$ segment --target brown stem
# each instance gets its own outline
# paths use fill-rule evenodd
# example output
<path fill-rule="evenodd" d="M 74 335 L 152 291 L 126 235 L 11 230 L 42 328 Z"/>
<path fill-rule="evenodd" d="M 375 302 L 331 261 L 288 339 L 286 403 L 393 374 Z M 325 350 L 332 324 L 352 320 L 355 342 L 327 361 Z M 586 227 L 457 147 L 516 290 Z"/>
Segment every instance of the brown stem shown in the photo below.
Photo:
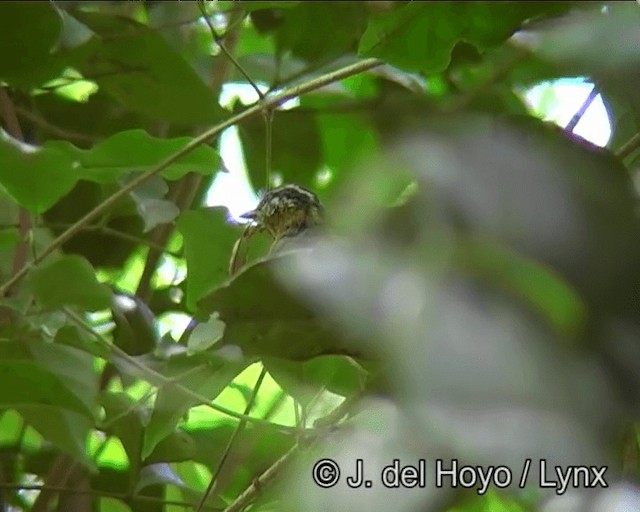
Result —
<path fill-rule="evenodd" d="M 58 492 L 52 488 L 57 487 L 64 486 L 72 473 L 75 469 L 77 463 L 67 455 L 60 455 L 54 462 L 44 480 L 45 484 L 40 492 L 31 509 L 31 512 L 48 512 L 49 505 Z"/>
<path fill-rule="evenodd" d="M 28 252 L 29 236 L 31 229 L 31 217 L 28 211 L 24 208 L 20 206 L 18 214 L 18 231 L 19 237 L 14 256 L 12 267 L 12 275 L 17 275 L 26 265 Z M 5 87 L 0 88 L 0 110 L 8 132 L 13 138 L 24 142 L 24 138 L 16 113 L 16 109 Z M 10 292 L 14 290 L 7 290 Z"/>

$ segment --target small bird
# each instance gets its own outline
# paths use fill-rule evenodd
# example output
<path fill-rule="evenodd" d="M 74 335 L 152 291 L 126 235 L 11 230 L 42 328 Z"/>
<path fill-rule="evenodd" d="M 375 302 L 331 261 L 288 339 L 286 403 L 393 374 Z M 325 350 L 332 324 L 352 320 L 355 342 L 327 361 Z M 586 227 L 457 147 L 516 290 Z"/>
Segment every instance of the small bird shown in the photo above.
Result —
<path fill-rule="evenodd" d="M 308 229 L 316 226 L 322 222 L 324 214 L 323 207 L 316 195 L 312 192 L 298 185 L 288 184 L 269 191 L 264 194 L 255 209 L 240 216 L 255 221 L 256 233 L 265 230 L 269 232 L 275 243 L 285 237 L 297 236 Z"/>
<path fill-rule="evenodd" d="M 245 258 L 241 256 L 241 247 L 255 234 L 266 230 L 274 240 L 269 253 L 273 253 L 286 247 L 290 249 L 298 246 L 297 241 L 307 240 L 315 232 L 315 228 L 323 222 L 324 216 L 324 208 L 316 195 L 307 189 L 295 184 L 287 184 L 264 193 L 255 209 L 240 216 L 253 221 L 245 230 L 241 237 L 237 240 L 232 252 L 229 267 L 229 274 L 234 275 L 244 263 Z"/>

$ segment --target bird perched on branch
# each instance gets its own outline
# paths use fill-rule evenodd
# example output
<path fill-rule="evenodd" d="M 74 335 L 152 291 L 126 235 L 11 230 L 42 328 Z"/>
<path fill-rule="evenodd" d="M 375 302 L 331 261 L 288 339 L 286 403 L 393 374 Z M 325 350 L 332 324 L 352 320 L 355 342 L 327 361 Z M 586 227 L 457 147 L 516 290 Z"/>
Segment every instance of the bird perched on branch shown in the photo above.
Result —
<path fill-rule="evenodd" d="M 270 252 L 283 247 L 280 242 L 293 241 L 306 237 L 324 220 L 324 209 L 317 196 L 306 188 L 293 184 L 287 184 L 264 193 L 255 209 L 240 216 L 254 222 L 249 225 L 234 247 L 229 270 L 230 274 L 235 274 L 240 265 L 238 253 L 243 242 L 251 238 L 254 234 L 264 231 L 268 232 L 273 240 Z M 286 245 L 294 248 L 295 244 L 286 244 Z"/>
<path fill-rule="evenodd" d="M 274 239 L 274 243 L 285 237 L 297 236 L 306 230 L 315 226 L 322 222 L 323 216 L 323 208 L 317 196 L 312 192 L 298 185 L 288 184 L 269 191 L 264 194 L 255 209 L 240 216 L 253 220 L 255 224 L 256 232 L 267 230 Z"/>

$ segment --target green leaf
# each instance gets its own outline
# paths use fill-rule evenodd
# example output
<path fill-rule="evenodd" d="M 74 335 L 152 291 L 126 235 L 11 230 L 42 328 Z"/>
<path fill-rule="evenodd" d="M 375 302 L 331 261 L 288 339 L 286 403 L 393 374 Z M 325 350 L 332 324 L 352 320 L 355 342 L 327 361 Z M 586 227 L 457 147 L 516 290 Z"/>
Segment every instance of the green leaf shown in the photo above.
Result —
<path fill-rule="evenodd" d="M 54 344 L 59 345 L 63 345 L 75 348 L 87 353 L 107 360 L 109 356 L 109 351 L 107 347 L 99 343 L 89 334 L 85 331 L 74 325 L 63 325 L 56 333 Z"/>
<path fill-rule="evenodd" d="M 199 394 L 212 400 L 247 366 L 248 362 L 244 361 L 229 361 L 219 358 L 211 358 L 176 356 L 168 361 L 164 374 L 175 382 Z M 144 441 L 142 453 L 143 458 L 149 457 L 160 442 L 172 433 L 178 422 L 186 412 L 199 402 L 175 387 L 169 385 L 161 388 L 158 393 L 152 415 L 144 435 Z"/>
<path fill-rule="evenodd" d="M 68 305 L 78 306 L 87 311 L 94 311 L 107 308 L 111 305 L 111 291 L 107 286 L 98 282 L 93 269 L 86 259 L 76 255 L 65 255 L 52 262 L 36 268 L 31 274 L 30 282 L 33 292 L 43 306 L 53 308 Z"/>
<path fill-rule="evenodd" d="M 73 377 L 68 381 L 76 363 L 82 360 L 81 352 L 67 347 L 51 345 L 37 341 L 25 343 L 21 340 L 0 342 L 0 408 L 14 408 L 19 411 L 24 407 L 40 407 L 64 409 L 92 418 L 93 399 L 90 384 Z M 46 353 L 53 360 L 50 368 L 38 359 Z M 71 357 L 71 365 L 65 368 L 61 366 L 66 355 Z M 78 368 L 83 379 L 88 379 L 86 369 L 81 364 Z M 92 374 L 90 380 L 95 380 Z M 82 389 L 83 382 L 86 388 Z"/>
<path fill-rule="evenodd" d="M 144 460 L 145 464 L 152 464 L 160 462 L 179 462 L 193 459 L 196 451 L 196 444 L 192 437 L 187 433 L 179 429 L 176 429 L 166 437 L 159 442 L 149 456 Z"/>
<path fill-rule="evenodd" d="M 220 318 L 226 325 L 223 342 L 239 346 L 247 356 L 273 356 L 291 360 L 304 360 L 323 354 L 337 354 L 352 353 L 351 346 L 330 324 L 319 319 L 313 310 L 283 286 L 275 275 L 275 268 L 285 269 L 294 261 L 292 255 L 282 255 L 268 260 L 261 260 L 247 267 L 224 284 L 200 300 L 199 305 L 202 313 L 218 312 Z"/>
<path fill-rule="evenodd" d="M 342 356 L 329 355 L 314 358 L 303 362 L 291 361 L 275 358 L 265 358 L 264 364 L 269 373 L 282 388 L 302 404 L 307 404 L 316 398 L 321 391 L 326 390 L 344 396 L 351 396 L 360 392 L 364 389 L 368 374 L 356 361 L 348 357 Z"/>
<path fill-rule="evenodd" d="M 0 7 L 0 80 L 6 80 L 9 84 L 25 87 L 39 84 L 41 77 L 41 69 L 47 62 L 50 56 L 52 48 L 57 41 L 62 28 L 62 20 L 53 3 L 9 2 L 1 2 Z"/>
<path fill-rule="evenodd" d="M 104 427 L 107 433 L 116 435 L 120 440 L 129 460 L 133 475 L 137 475 L 140 469 L 142 461 L 141 453 L 144 427 L 149 415 L 149 411 L 124 392 L 104 392 L 101 397 L 101 403 L 105 411 Z"/>
<path fill-rule="evenodd" d="M 77 12 L 73 14 L 98 35 L 88 43 L 92 55 L 78 66 L 83 75 L 91 77 L 115 99 L 130 109 L 141 112 L 153 118 L 181 124 L 213 123 L 221 117 L 222 112 L 213 93 L 189 65 L 163 38 L 159 33 L 132 20 L 99 13 Z"/>
<path fill-rule="evenodd" d="M 348 177 L 350 171 L 360 162 L 367 157 L 371 158 L 378 152 L 378 144 L 377 135 L 370 125 L 363 116 L 355 114 L 343 114 L 339 115 L 321 114 L 317 117 L 322 140 L 324 161 L 334 174 L 332 181 L 332 186 Z"/>
<path fill-rule="evenodd" d="M 315 116 L 308 113 L 293 110 L 276 112 L 272 122 L 272 163 L 271 167 L 274 173 L 280 173 L 285 183 L 294 183 L 312 188 L 315 184 L 314 179 L 317 171 L 321 168 L 323 161 L 321 138 Z M 270 185 L 265 183 L 265 156 L 266 152 L 265 123 L 260 118 L 246 122 L 239 126 L 239 132 L 252 184 L 257 188 L 263 189 Z"/>
<path fill-rule="evenodd" d="M 276 33 L 276 45 L 278 53 L 282 54 L 286 50 L 291 50 L 293 54 L 311 62 L 327 60 L 355 50 L 359 39 L 365 27 L 366 13 L 364 5 L 360 2 L 344 2 L 336 3 L 314 2 L 302 2 L 293 8 L 283 11 L 284 17 Z"/>
<path fill-rule="evenodd" d="M 86 443 L 92 423 L 86 416 L 65 408 L 39 405 L 35 406 L 29 405 L 23 405 L 17 409 L 23 417 L 25 421 L 38 431 L 44 438 L 89 468 L 94 467 L 94 463 L 88 456 L 86 452 Z"/>
<path fill-rule="evenodd" d="M 164 139 L 153 137 L 143 130 L 135 129 L 120 132 L 95 145 L 89 150 L 81 150 L 66 141 L 50 141 L 45 146 L 64 151 L 77 162 L 79 177 L 100 183 L 111 183 L 124 174 L 145 171 L 158 164 L 190 143 L 194 139 L 187 137 Z M 193 151 L 167 167 L 161 174 L 165 179 L 176 180 L 190 172 L 209 175 L 218 171 L 222 166 L 222 162 L 217 152 L 208 145 L 201 145 Z"/>
<path fill-rule="evenodd" d="M 253 12 L 257 10 L 274 9 L 288 9 L 293 8 L 301 2 L 293 1 L 263 1 L 247 0 L 243 1 L 242 8 L 244 12 Z M 222 12 L 232 10 L 235 6 L 231 3 L 219 2 L 216 7 Z"/>
<path fill-rule="evenodd" d="M 240 236 L 237 230 L 232 227 L 226 220 L 226 208 L 210 208 L 196 211 L 186 211 L 178 219 L 177 226 L 184 238 L 184 245 L 188 271 L 187 277 L 186 302 L 189 310 L 194 310 L 197 302 L 206 292 L 224 281 L 228 274 L 228 266 L 235 240 Z"/>
<path fill-rule="evenodd" d="M 523 299 L 543 314 L 554 327 L 564 334 L 574 336 L 580 333 L 585 324 L 587 313 L 586 306 L 582 299 L 560 275 L 536 261 L 507 248 L 487 241 L 469 239 L 460 242 L 459 255 L 459 262 L 472 273 L 480 275 L 496 286 L 511 292 Z"/>
<path fill-rule="evenodd" d="M 221 339 L 224 331 L 224 323 L 214 314 L 207 322 L 198 324 L 189 337 L 188 342 L 188 348 L 191 353 L 201 352 L 208 349 Z"/>
<path fill-rule="evenodd" d="M 47 210 L 72 189 L 79 177 L 76 168 L 76 163 L 70 155 L 55 148 L 40 148 L 19 142 L 0 129 L 0 183 L 19 204 L 34 213 L 41 213 Z"/>
<path fill-rule="evenodd" d="M 83 351 L 73 347 L 46 342 L 32 341 L 27 345 L 34 359 L 42 367 L 58 377 L 64 384 L 84 405 L 88 411 L 92 411 L 96 402 L 98 391 L 98 386 L 92 356 Z"/>
<path fill-rule="evenodd" d="M 458 41 L 466 41 L 475 45 L 482 50 L 495 46 L 503 42 L 517 30 L 525 20 L 541 14 L 556 14 L 568 8 L 567 2 L 551 3 L 536 2 L 530 3 L 506 2 L 494 5 L 483 2 L 430 2 L 418 3 L 412 2 L 382 15 L 370 18 L 367 28 L 360 40 L 358 53 L 363 56 L 380 58 L 391 64 L 407 70 L 434 73 L 442 71 L 448 67 L 451 57 L 451 52 Z"/>

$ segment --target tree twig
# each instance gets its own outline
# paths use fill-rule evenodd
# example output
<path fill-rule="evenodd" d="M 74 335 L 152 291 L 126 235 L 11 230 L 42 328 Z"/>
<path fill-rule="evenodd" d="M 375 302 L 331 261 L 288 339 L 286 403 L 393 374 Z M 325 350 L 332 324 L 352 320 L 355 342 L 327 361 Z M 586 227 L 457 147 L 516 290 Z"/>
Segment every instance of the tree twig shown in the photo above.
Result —
<path fill-rule="evenodd" d="M 195 512 L 201 512 L 211 492 L 226 461 L 236 438 L 246 425 L 246 420 L 240 420 L 229 439 L 216 468 L 212 474 L 210 481 L 198 504 L 195 509 Z M 263 366 L 254 386 L 252 393 L 245 408 L 244 414 L 249 415 L 257 397 L 260 388 L 267 372 L 264 366 Z"/>
<path fill-rule="evenodd" d="M 640 149 L 640 133 L 636 133 L 633 137 L 621 146 L 615 153 L 618 158 L 623 159 L 627 158 L 637 150 Z"/>
<path fill-rule="evenodd" d="M 573 132 L 577 125 L 593 102 L 597 97 L 599 93 L 597 86 L 595 84 L 591 90 L 583 103 L 576 113 L 572 117 L 571 119 L 565 128 L 565 130 L 569 132 Z"/>
<path fill-rule="evenodd" d="M 226 46 L 223 39 L 231 32 L 227 31 L 223 37 L 219 35 L 213 26 L 204 6 L 204 0 L 198 0 L 198 6 L 207 25 L 211 33 L 213 40 L 218 46 L 222 52 L 238 71 L 241 73 L 257 94 L 259 99 L 263 99 L 264 95 L 257 85 L 244 69 Z M 233 7 L 237 9 L 237 5 Z"/>
<path fill-rule="evenodd" d="M 141 184 L 164 170 L 175 162 L 218 135 L 227 128 L 258 115 L 265 109 L 274 108 L 287 101 L 345 78 L 352 76 L 381 65 L 383 61 L 373 58 L 369 58 L 347 66 L 271 95 L 202 133 L 182 148 L 145 172 L 139 175 L 117 191 L 73 224 L 43 249 L 30 265 L 26 265 L 0 287 L 0 296 L 4 296 L 11 287 L 23 279 L 33 267 L 42 261 L 80 231 L 93 220 L 106 212 L 121 199 Z"/>
<path fill-rule="evenodd" d="M 275 480 L 287 463 L 297 451 L 298 445 L 296 444 L 264 472 L 242 493 L 223 511 L 226 512 L 240 512 L 252 501 L 261 489 Z"/>

